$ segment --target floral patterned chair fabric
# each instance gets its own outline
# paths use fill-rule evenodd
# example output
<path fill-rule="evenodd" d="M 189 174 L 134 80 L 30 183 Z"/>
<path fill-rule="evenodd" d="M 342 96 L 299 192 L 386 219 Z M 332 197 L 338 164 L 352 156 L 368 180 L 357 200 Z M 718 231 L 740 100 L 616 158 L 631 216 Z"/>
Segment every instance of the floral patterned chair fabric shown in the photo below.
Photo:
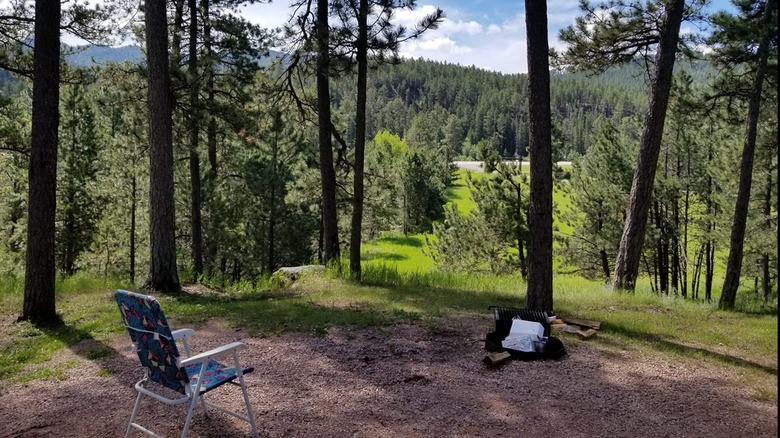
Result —
<path fill-rule="evenodd" d="M 135 350 L 144 369 L 144 378 L 135 385 L 138 395 L 125 436 L 129 436 L 133 428 L 152 436 L 158 436 L 135 422 L 143 395 L 145 395 L 167 404 L 175 405 L 188 404 L 188 411 L 181 437 L 186 437 L 196 404 L 200 401 L 204 409 L 213 408 L 250 423 L 254 437 L 258 436 L 256 425 L 243 375 L 255 370 L 251 368 L 242 368 L 239 362 L 238 350 L 245 348 L 245 343 L 235 342 L 197 355 L 191 356 L 187 338 L 195 334 L 194 330 L 189 329 L 171 330 L 159 303 L 154 297 L 123 290 L 117 290 L 114 295 L 124 323 L 127 328 Z M 247 416 L 212 403 L 204 398 L 204 394 L 226 383 L 234 383 L 242 389 Z M 145 386 L 149 380 L 182 394 L 179 398 L 169 398 Z M 221 356 L 232 357 L 234 367 L 229 367 L 214 359 Z M 182 360 L 175 340 L 182 340 L 188 357 Z"/>
<path fill-rule="evenodd" d="M 185 388 L 189 383 L 188 373 L 180 366 L 180 356 L 169 325 L 165 316 L 162 311 L 158 301 L 153 297 L 122 290 L 117 290 L 115 296 L 121 314 L 142 365 L 147 368 L 148 376 L 150 380 L 181 393 L 185 395 Z"/>

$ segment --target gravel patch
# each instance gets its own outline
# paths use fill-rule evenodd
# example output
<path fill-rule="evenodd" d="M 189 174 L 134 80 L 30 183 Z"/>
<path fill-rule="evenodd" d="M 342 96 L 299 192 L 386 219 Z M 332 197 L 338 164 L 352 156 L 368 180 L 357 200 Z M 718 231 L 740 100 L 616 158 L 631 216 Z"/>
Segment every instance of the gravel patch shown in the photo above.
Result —
<path fill-rule="evenodd" d="M 259 430 L 266 437 L 517 437 L 521 436 L 604 437 L 777 437 L 777 403 L 756 400 L 735 385 L 736 375 L 706 364 L 688 365 L 626 351 L 605 350 L 592 343 L 563 338 L 570 355 L 559 361 L 511 362 L 497 369 L 488 369 L 482 364 L 484 335 L 493 324 L 484 318 L 467 317 L 449 320 L 435 331 L 409 324 L 365 329 L 333 328 L 324 336 L 293 332 L 276 337 L 256 338 L 213 321 L 200 328 L 192 343 L 195 353 L 240 339 L 250 347 L 242 352 L 242 361 L 256 368 L 247 378 Z M 67 380 L 12 384 L 0 390 L 0 437 L 96 437 L 123 436 L 135 399 L 134 383 L 141 377 L 140 367 L 125 335 L 101 348 L 113 348 L 118 353 L 92 361 L 84 360 L 86 346 L 75 346 L 65 354 L 81 360 L 79 365 L 68 370 Z M 146 398 L 139 413 L 139 423 L 166 437 L 180 436 L 186 408 L 167 406 Z M 216 412 L 206 417 L 200 409 L 195 414 L 189 437 L 251 437 L 247 424 Z M 243 404 L 239 389 L 229 386 L 210 392 L 210 400 L 238 409 Z"/>

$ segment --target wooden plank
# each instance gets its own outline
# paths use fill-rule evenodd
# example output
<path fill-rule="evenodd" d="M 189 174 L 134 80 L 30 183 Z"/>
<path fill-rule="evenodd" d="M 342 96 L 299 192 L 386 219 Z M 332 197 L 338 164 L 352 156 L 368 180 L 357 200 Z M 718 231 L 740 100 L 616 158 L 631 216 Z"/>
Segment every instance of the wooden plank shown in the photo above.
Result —
<path fill-rule="evenodd" d="M 482 361 L 489 367 L 494 367 L 503 363 L 510 359 L 511 357 L 510 353 L 506 352 L 494 352 L 488 354 Z"/>
<path fill-rule="evenodd" d="M 590 320 L 575 318 L 566 317 L 562 320 L 568 324 L 577 325 L 583 327 L 592 328 L 590 329 L 600 330 L 601 322 Z"/>
<path fill-rule="evenodd" d="M 551 322 L 551 325 L 561 324 L 565 324 L 565 322 L 561 319 L 557 318 Z"/>
<path fill-rule="evenodd" d="M 593 329 L 589 329 L 585 331 L 578 331 L 577 334 L 581 339 L 588 339 L 594 336 L 597 332 L 597 331 Z"/>
<path fill-rule="evenodd" d="M 566 333 L 577 333 L 581 331 L 580 327 L 571 325 L 561 324 L 555 324 L 550 326 L 552 329 Z"/>

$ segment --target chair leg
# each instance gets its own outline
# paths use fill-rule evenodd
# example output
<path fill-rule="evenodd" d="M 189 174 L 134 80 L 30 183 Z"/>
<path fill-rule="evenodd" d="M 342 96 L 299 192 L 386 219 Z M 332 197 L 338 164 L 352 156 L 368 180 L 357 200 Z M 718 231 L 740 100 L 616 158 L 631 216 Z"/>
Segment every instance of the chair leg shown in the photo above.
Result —
<path fill-rule="evenodd" d="M 253 412 L 249 398 L 247 386 L 245 382 L 243 373 L 242 369 L 240 365 L 239 358 L 237 353 L 234 349 L 233 353 L 233 357 L 236 371 L 239 382 L 243 395 L 247 412 L 247 417 L 251 426 L 253 435 L 254 438 L 258 438 L 258 434 L 255 420 Z"/>
<path fill-rule="evenodd" d="M 253 437 L 258 438 L 258 434 L 255 420 L 252 408 L 249 399 L 247 387 L 244 381 L 243 375 L 239 370 L 239 375 L 238 375 L 246 407 L 249 421 L 250 425 L 252 429 Z"/>
<path fill-rule="evenodd" d="M 199 397 L 201 400 L 201 406 L 203 407 L 204 413 L 207 416 L 205 417 L 209 417 L 209 412 L 207 408 L 206 397 L 205 399 L 205 394 Z"/>
<path fill-rule="evenodd" d="M 126 431 L 125 438 L 129 437 L 132 428 L 132 424 L 135 422 L 137 415 L 138 410 L 140 406 L 142 394 L 139 391 L 133 411 L 131 415 L 131 418 Z"/>
<path fill-rule="evenodd" d="M 189 403 L 187 416 L 185 421 L 184 428 L 182 432 L 181 438 L 186 438 L 189 426 L 190 426 L 191 420 L 194 413 L 195 405 L 196 407 L 199 397 L 193 393 L 191 402 Z"/>

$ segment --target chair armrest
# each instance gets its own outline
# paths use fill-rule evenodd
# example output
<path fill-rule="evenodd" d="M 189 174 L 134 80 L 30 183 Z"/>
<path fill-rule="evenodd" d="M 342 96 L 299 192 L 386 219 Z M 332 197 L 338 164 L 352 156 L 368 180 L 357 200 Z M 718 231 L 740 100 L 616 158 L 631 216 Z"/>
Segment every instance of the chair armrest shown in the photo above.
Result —
<path fill-rule="evenodd" d="M 246 344 L 239 342 L 234 342 L 229 344 L 213 349 L 197 355 L 193 356 L 181 361 L 181 366 L 185 367 L 192 364 L 205 362 L 214 357 L 220 356 L 238 349 L 246 348 Z"/>
<path fill-rule="evenodd" d="M 182 339 L 185 338 L 193 336 L 196 334 L 195 330 L 188 328 L 182 328 L 184 329 L 180 329 L 172 331 L 172 335 L 174 340 Z"/>

